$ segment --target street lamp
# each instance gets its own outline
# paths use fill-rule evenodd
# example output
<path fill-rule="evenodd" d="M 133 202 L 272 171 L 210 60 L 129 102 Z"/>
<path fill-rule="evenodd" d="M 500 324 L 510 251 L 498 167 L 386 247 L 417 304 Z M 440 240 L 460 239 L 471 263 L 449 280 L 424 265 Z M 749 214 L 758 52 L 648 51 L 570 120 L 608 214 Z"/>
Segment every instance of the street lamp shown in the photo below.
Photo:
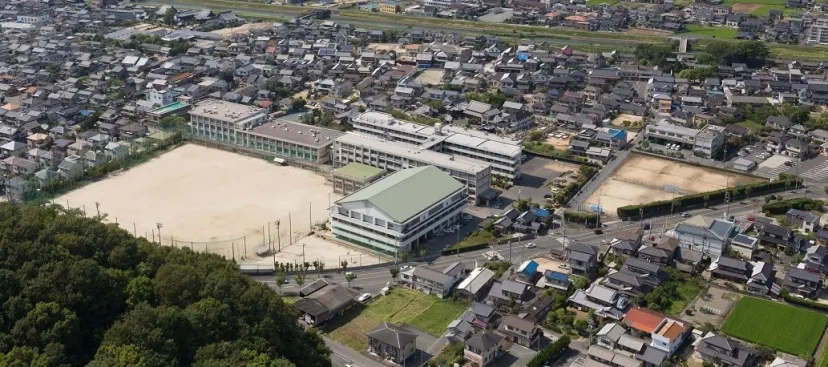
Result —
<path fill-rule="evenodd" d="M 159 244 L 161 244 L 161 228 L 163 227 L 162 223 L 158 222 L 157 221 L 156 226 L 158 230 L 159 238 Z"/>

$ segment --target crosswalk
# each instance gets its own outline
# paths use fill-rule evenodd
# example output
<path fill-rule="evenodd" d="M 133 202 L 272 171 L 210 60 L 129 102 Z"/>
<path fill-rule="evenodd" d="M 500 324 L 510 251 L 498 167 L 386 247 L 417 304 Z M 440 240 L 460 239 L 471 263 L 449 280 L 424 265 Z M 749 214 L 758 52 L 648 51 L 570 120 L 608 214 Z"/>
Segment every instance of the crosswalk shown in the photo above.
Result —
<path fill-rule="evenodd" d="M 804 178 L 813 180 L 818 181 L 824 180 L 824 179 L 828 178 L 828 161 L 824 161 L 813 167 L 812 167 L 805 171 L 800 173 L 800 176 Z"/>
<path fill-rule="evenodd" d="M 762 176 L 770 179 L 774 179 L 778 178 L 779 174 L 785 172 L 791 168 L 789 167 L 784 165 L 780 165 L 772 168 L 764 167 L 761 172 L 756 172 L 758 173 Z"/>

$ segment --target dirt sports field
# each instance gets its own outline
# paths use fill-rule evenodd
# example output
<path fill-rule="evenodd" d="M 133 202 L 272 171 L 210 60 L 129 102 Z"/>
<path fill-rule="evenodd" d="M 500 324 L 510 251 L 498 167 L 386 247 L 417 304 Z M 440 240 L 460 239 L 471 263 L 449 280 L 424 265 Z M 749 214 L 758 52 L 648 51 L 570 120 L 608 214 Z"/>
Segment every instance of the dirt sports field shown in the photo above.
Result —
<path fill-rule="evenodd" d="M 586 201 L 587 205 L 600 204 L 605 212 L 613 215 L 618 207 L 671 199 L 672 194 L 663 187 L 668 184 L 679 188 L 680 192 L 676 196 L 710 191 L 726 187 L 729 178 L 729 185 L 733 186 L 762 181 L 761 179 L 704 168 L 636 154 L 632 154 Z"/>
<path fill-rule="evenodd" d="M 153 230 L 157 236 L 157 223 L 161 224 L 162 243 L 168 245 L 173 238 L 177 246 L 192 246 L 194 250 L 214 252 L 231 258 L 231 250 L 237 259 L 245 252 L 248 258 L 254 257 L 256 248 L 265 241 L 278 242 L 275 221 L 280 220 L 279 226 L 282 246 L 286 246 L 291 238 L 300 238 L 309 232 L 311 224 L 327 220 L 329 203 L 338 199 L 322 175 L 298 168 L 274 165 L 264 160 L 202 146 L 189 144 L 177 148 L 135 168 L 115 174 L 111 177 L 85 186 L 56 199 L 57 203 L 75 208 L 84 208 L 89 216 L 96 216 L 95 203 L 99 202 L 101 214 L 107 214 L 106 221 L 119 224 L 124 229 L 152 240 Z"/>

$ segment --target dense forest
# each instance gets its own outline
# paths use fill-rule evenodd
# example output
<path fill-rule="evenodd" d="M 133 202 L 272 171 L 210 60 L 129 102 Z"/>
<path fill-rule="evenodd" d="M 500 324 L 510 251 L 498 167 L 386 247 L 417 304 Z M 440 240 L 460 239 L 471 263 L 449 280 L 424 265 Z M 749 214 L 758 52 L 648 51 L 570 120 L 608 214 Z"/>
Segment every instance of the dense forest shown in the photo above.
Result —
<path fill-rule="evenodd" d="M 66 211 L 60 207 L 24 206 L 2 203 L 0 207 L 0 366 L 88 366 L 101 367 L 126 366 L 278 367 L 299 366 L 330 366 L 329 352 L 319 335 L 299 327 L 293 312 L 278 294 L 242 275 L 235 264 L 215 255 L 199 254 L 189 250 L 157 246 L 132 235 L 113 224 L 103 224 L 76 211 Z"/>

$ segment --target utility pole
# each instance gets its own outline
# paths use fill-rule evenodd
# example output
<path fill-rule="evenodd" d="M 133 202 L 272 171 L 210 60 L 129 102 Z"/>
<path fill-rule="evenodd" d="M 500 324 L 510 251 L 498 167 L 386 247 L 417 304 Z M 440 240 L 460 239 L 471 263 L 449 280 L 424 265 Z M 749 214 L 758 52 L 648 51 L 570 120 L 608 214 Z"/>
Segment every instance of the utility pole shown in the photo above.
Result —
<path fill-rule="evenodd" d="M 302 246 L 302 250 L 303 264 L 304 266 L 305 260 L 305 243 L 303 243 Z"/>
<path fill-rule="evenodd" d="M 281 250 L 280 231 L 280 220 L 277 220 L 275 223 L 277 227 L 277 240 L 278 248 L 279 252 Z"/>

